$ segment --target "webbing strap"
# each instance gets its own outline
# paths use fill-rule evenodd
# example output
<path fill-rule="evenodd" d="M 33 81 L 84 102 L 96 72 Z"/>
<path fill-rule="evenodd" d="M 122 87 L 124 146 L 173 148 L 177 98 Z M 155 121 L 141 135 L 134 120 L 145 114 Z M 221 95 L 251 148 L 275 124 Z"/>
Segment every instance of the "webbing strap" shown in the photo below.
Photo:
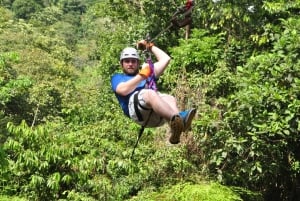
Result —
<path fill-rule="evenodd" d="M 135 112 L 139 121 L 143 121 L 143 117 L 141 113 L 138 108 L 139 103 L 138 96 L 140 92 L 140 91 L 134 94 L 134 106 Z"/>
<path fill-rule="evenodd" d="M 157 91 L 157 88 L 155 80 L 154 65 L 150 57 L 149 59 L 148 57 L 147 62 L 148 63 L 152 73 L 151 74 L 150 79 L 148 81 L 148 88 L 153 90 L 156 91 Z"/>
<path fill-rule="evenodd" d="M 151 114 L 152 116 L 153 110 L 154 109 L 152 109 L 145 123 L 145 125 L 143 125 L 140 129 L 138 136 L 138 138 L 136 142 L 132 151 L 131 157 L 129 158 L 133 159 L 134 153 L 139 141 L 142 136 L 143 132 L 145 128 L 145 127 L 150 119 Z"/>

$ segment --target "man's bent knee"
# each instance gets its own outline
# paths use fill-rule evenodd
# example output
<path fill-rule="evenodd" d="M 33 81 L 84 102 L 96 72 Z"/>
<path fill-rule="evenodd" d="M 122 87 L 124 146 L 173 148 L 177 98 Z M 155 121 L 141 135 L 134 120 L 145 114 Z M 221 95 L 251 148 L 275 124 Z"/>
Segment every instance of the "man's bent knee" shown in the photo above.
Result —
<path fill-rule="evenodd" d="M 157 99 L 158 97 L 159 99 L 159 93 L 153 90 L 149 89 L 145 89 L 141 91 L 143 91 L 143 98 L 145 102 L 147 105 L 151 105 L 151 102 Z"/>

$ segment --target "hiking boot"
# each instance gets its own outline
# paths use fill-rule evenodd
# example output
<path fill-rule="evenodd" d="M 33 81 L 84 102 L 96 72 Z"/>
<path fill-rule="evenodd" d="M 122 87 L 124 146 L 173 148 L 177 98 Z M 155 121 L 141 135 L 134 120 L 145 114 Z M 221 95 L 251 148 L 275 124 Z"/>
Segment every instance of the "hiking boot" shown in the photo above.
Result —
<path fill-rule="evenodd" d="M 169 142 L 172 144 L 178 144 L 180 141 L 180 136 L 183 130 L 184 126 L 183 119 L 178 115 L 174 115 L 171 119 L 170 123 L 171 131 L 171 135 L 169 139 Z"/>
<path fill-rule="evenodd" d="M 196 109 L 194 108 L 190 110 L 186 110 L 179 113 L 180 116 L 183 120 L 184 125 L 183 132 L 184 132 L 190 129 L 191 128 L 191 124 L 193 119 L 194 118 L 196 113 Z"/>

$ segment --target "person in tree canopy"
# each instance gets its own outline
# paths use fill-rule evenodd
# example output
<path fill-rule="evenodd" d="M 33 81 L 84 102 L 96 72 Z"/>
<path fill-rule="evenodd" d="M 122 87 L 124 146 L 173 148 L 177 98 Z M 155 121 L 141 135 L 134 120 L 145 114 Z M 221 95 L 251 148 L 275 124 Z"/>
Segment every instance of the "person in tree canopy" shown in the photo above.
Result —
<path fill-rule="evenodd" d="M 145 127 L 158 127 L 162 125 L 167 121 L 169 123 L 171 130 L 171 135 L 169 139 L 170 143 L 175 144 L 179 143 L 181 133 L 190 129 L 192 121 L 196 113 L 196 109 L 187 110 L 183 111 L 179 111 L 176 100 L 173 96 L 156 91 L 148 88 L 147 84 L 152 74 L 149 64 L 145 63 L 142 66 L 141 70 L 139 69 L 140 63 L 140 58 L 137 49 L 130 47 L 125 47 L 120 55 L 120 62 L 123 72 L 124 73 L 116 73 L 112 76 L 111 81 L 112 88 L 125 115 L 137 123 Z M 160 75 L 164 72 L 170 61 L 170 56 L 152 43 L 150 43 L 145 40 L 141 40 L 137 44 L 138 49 L 147 50 L 151 51 L 157 60 L 154 64 L 154 72 L 155 79 L 158 79 Z"/>

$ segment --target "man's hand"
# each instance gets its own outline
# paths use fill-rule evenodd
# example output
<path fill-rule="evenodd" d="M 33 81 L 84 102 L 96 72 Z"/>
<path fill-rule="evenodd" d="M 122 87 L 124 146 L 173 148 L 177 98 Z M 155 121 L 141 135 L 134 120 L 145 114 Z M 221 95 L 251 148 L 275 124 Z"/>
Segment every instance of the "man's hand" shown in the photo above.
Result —
<path fill-rule="evenodd" d="M 138 42 L 137 43 L 137 49 L 143 50 L 148 49 L 146 50 L 151 50 L 152 46 L 154 46 L 154 43 L 146 41 L 147 40 L 142 40 Z"/>
<path fill-rule="evenodd" d="M 149 65 L 150 64 L 144 63 L 142 66 L 142 68 L 139 72 L 139 74 L 145 78 L 146 80 L 150 75 L 151 77 L 151 72 L 152 74 L 151 69 Z"/>

